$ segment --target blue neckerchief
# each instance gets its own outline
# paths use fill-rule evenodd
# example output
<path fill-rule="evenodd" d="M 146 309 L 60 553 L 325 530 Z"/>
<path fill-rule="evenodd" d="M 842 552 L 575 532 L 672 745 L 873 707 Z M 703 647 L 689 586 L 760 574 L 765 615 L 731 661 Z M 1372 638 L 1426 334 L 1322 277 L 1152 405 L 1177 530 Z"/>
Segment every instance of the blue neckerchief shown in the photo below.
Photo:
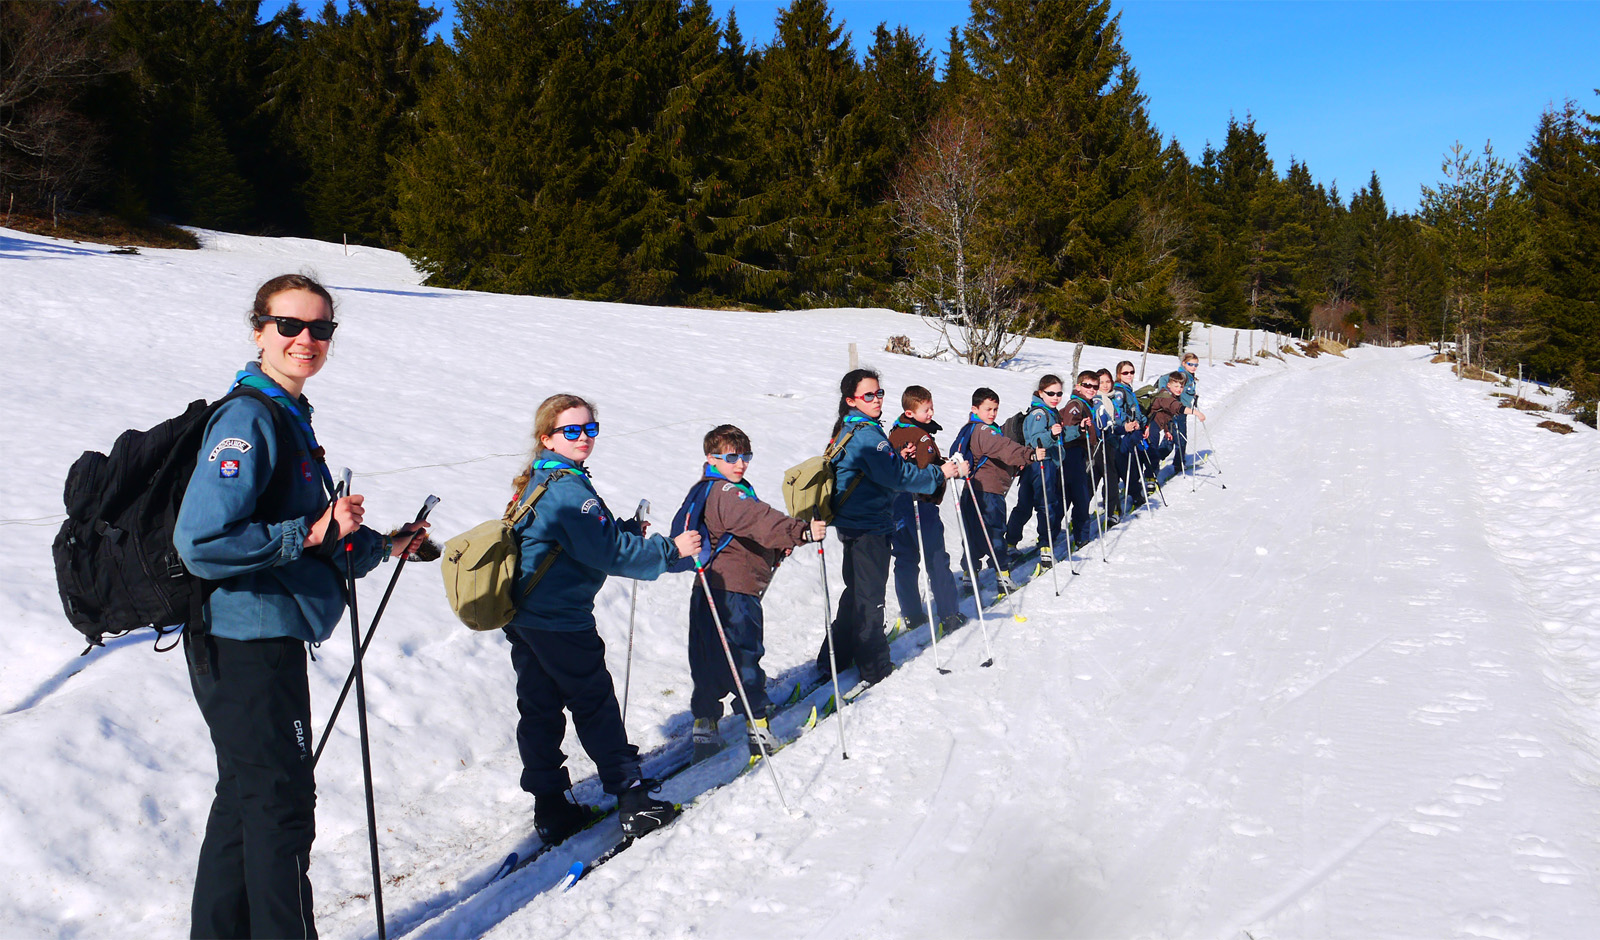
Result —
<path fill-rule="evenodd" d="M 257 390 L 288 411 L 300 429 L 309 449 L 309 454 L 318 468 L 328 493 L 335 493 L 335 488 L 330 471 L 324 459 L 325 452 L 318 443 L 311 424 L 311 416 L 314 410 L 303 396 L 297 401 L 280 386 L 264 373 L 259 363 L 249 363 L 246 368 L 238 372 L 231 390 L 241 385 Z"/>
<path fill-rule="evenodd" d="M 843 420 L 845 424 L 868 423 L 877 425 L 881 428 L 881 419 L 870 418 L 856 409 L 852 409 L 850 413 L 845 416 Z"/>
<path fill-rule="evenodd" d="M 549 470 L 566 471 L 588 478 L 590 475 L 588 469 L 581 464 L 576 463 L 558 454 L 553 457 L 542 457 L 535 460 L 532 466 L 532 470 Z"/>
<path fill-rule="evenodd" d="M 969 423 L 975 423 L 981 425 L 990 429 L 996 433 L 1001 433 L 1001 429 L 1000 425 L 983 421 L 976 413 L 969 414 Z"/>

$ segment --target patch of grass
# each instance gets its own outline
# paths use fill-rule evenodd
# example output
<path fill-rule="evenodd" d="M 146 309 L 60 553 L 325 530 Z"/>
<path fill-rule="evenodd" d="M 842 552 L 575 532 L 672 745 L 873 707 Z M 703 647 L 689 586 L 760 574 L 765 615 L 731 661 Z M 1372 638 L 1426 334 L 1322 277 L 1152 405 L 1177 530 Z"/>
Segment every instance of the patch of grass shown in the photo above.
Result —
<path fill-rule="evenodd" d="M 1498 408 L 1512 408 L 1523 411 L 1544 411 L 1543 407 L 1533 402 L 1509 393 L 1491 393 L 1491 396 L 1501 399 Z"/>
<path fill-rule="evenodd" d="M 121 246 L 181 249 L 199 249 L 200 243 L 193 234 L 175 226 L 160 222 L 135 223 L 113 216 L 82 212 L 60 213 L 54 225 L 49 215 L 41 216 L 19 210 L 8 217 L 0 216 L 6 227 L 30 233 L 84 242 Z"/>
<path fill-rule="evenodd" d="M 1539 423 L 1537 426 L 1560 434 L 1568 434 L 1573 433 L 1574 429 L 1571 425 L 1553 420 L 1546 420 Z"/>

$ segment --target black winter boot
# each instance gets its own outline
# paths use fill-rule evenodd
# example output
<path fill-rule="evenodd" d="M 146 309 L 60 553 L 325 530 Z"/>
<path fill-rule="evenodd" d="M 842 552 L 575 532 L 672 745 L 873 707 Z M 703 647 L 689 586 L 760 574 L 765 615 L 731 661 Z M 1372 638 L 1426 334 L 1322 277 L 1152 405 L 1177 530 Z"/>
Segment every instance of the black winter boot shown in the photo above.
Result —
<path fill-rule="evenodd" d="M 650 791 L 660 786 L 655 780 L 640 780 L 633 783 L 618 796 L 618 809 L 622 832 L 626 838 L 633 839 L 665 826 L 681 813 L 681 809 L 677 804 L 655 799 L 649 796 Z"/>
<path fill-rule="evenodd" d="M 535 795 L 534 825 L 537 833 L 547 845 L 555 845 L 593 824 L 598 815 L 594 808 L 569 800 L 565 792 Z"/>

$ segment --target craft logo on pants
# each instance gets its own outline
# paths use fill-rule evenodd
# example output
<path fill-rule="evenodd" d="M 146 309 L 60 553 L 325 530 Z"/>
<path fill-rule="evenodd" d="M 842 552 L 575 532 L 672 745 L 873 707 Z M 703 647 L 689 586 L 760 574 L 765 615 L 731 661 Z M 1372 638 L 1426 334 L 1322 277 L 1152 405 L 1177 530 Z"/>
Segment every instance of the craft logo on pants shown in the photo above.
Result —
<path fill-rule="evenodd" d="M 304 726 L 301 720 L 295 720 L 293 724 L 297 746 L 300 752 L 300 758 L 303 762 L 309 756 Z"/>

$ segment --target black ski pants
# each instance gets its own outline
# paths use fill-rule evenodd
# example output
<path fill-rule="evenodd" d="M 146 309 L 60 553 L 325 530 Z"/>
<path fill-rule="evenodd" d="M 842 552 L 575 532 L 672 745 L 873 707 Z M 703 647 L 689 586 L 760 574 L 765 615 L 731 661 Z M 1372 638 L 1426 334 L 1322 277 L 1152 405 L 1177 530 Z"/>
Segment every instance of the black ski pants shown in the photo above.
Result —
<path fill-rule="evenodd" d="M 712 594 L 730 649 L 725 651 L 701 583 L 697 577 L 691 596 L 689 620 L 689 661 L 692 680 L 691 711 L 693 718 L 720 719 L 723 714 L 723 699 L 730 694 L 734 694 L 733 709 L 737 715 L 745 711 L 728 664 L 729 650 L 738 666 L 740 681 L 756 715 L 763 718 L 772 711 L 772 703 L 766 692 L 766 678 L 760 663 L 764 650 L 764 629 L 761 599 L 753 595 L 713 589 Z"/>
<path fill-rule="evenodd" d="M 892 670 L 892 661 L 884 630 L 885 600 L 891 560 L 890 534 L 886 532 L 851 532 L 835 529 L 843 545 L 843 576 L 845 586 L 832 627 L 838 669 L 842 671 L 853 665 L 858 665 L 862 679 L 874 684 L 887 677 Z M 828 640 L 825 636 L 816 661 L 822 672 L 829 672 Z"/>
<path fill-rule="evenodd" d="M 314 834 L 315 787 L 312 762 L 310 705 L 304 642 L 289 637 L 244 641 L 185 633 L 184 640 L 192 687 L 217 754 L 218 782 L 199 856 L 191 913 L 191 938 L 316 938 L 312 915 L 312 893 L 307 871 Z M 211 662 L 207 673 L 196 673 L 194 643 L 205 644 Z"/>
<path fill-rule="evenodd" d="M 572 786 L 561 747 L 566 731 L 565 711 L 570 711 L 581 745 L 595 763 L 604 791 L 617 795 L 641 777 L 638 749 L 628 742 L 611 676 L 606 666 L 604 642 L 594 628 L 569 632 L 507 626 L 505 630 L 517 679 L 518 712 L 517 742 L 523 765 L 521 788 L 535 795 L 558 794 Z"/>

